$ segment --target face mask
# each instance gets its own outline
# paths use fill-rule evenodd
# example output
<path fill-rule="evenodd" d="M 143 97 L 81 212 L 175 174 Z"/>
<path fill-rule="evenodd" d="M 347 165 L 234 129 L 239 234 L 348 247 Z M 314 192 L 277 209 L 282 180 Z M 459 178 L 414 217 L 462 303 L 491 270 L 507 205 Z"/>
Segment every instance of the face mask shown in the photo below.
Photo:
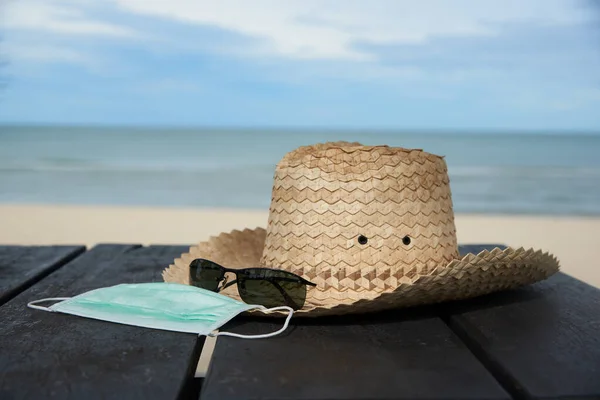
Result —
<path fill-rule="evenodd" d="M 170 283 L 142 283 L 140 284 L 124 284 L 93 290 L 71 298 L 50 298 L 33 301 L 27 304 L 31 308 L 46 311 L 63 313 L 112 322 L 142 327 L 212 336 L 224 335 L 250 339 L 271 337 L 283 332 L 287 327 L 294 311 L 291 307 L 284 306 L 267 309 L 263 306 L 243 303 L 223 295 L 193 286 Z M 228 332 L 211 333 L 241 313 L 252 309 L 257 309 L 267 312 L 288 309 L 289 313 L 281 330 L 267 334 L 247 336 Z M 48 307 L 39 306 L 35 304 L 47 301 L 61 301 Z"/>

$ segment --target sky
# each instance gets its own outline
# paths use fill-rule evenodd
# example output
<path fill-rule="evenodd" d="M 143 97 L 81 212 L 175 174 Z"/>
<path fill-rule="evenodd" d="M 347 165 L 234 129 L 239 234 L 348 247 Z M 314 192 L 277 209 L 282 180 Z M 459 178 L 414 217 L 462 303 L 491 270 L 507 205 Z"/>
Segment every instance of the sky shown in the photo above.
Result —
<path fill-rule="evenodd" d="M 600 131 L 600 6 L 592 0 L 368 0 L 31 0 L 0 0 L 0 82 L 0 123 L 39 124 L 262 127 L 310 127 L 465 130 L 563 130 Z"/>

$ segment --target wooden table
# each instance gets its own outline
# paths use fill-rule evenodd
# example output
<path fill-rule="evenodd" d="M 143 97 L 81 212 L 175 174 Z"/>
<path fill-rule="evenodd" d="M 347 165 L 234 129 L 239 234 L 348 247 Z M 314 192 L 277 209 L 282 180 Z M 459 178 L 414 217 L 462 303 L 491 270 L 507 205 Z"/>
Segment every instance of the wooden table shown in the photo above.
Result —
<path fill-rule="evenodd" d="M 600 291 L 561 272 L 545 281 L 522 289 L 485 296 L 472 300 L 363 316 L 314 319 L 294 319 L 284 335 L 255 341 L 219 336 L 206 379 L 194 378 L 194 371 L 205 339 L 196 335 L 139 328 L 61 314 L 40 312 L 26 307 L 28 301 L 46 297 L 72 296 L 91 289 L 122 283 L 161 281 L 160 272 L 176 257 L 188 250 L 188 246 L 107 245 L 86 249 L 82 246 L 0 246 L 0 399 L 193 399 L 360 399 L 369 398 L 422 399 L 585 399 L 600 398 Z M 280 321 L 238 317 L 221 329 L 250 334 L 269 332 L 278 329 Z M 477 246 L 462 246 L 461 252 L 474 250 Z"/>

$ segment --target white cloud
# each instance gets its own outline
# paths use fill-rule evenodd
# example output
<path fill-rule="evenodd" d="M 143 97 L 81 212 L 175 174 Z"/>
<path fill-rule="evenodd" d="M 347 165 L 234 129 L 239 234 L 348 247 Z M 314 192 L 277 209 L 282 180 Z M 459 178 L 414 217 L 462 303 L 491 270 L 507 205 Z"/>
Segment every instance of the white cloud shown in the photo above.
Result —
<path fill-rule="evenodd" d="M 23 30 L 38 31 L 65 34 L 115 36 L 134 36 L 135 32 L 129 28 L 120 26 L 109 22 L 101 21 L 89 16 L 85 9 L 92 3 L 88 0 L 71 1 L 67 0 L 7 0 L 3 13 L 2 28 L 9 30 Z"/>
<path fill-rule="evenodd" d="M 375 55 L 357 45 L 364 44 L 422 44 L 433 38 L 444 37 L 496 35 L 499 24 L 519 22 L 534 24 L 559 25 L 577 23 L 590 17 L 574 0 L 498 0 L 494 1 L 468 0 L 288 0 L 98 0 L 5 0 L 3 28 L 77 36 L 92 35 L 123 37 L 139 35 L 136 31 L 110 20 L 120 13 L 158 17 L 178 22 L 218 28 L 258 40 L 245 46 L 222 44 L 221 49 L 209 48 L 213 51 L 258 57 L 269 55 L 295 59 L 357 60 L 362 61 L 373 60 Z M 163 35 L 149 30 L 144 36 L 148 41 L 156 40 L 163 45 L 168 32 Z M 177 36 L 174 41 L 193 43 L 195 38 Z"/>
<path fill-rule="evenodd" d="M 39 63 L 64 63 L 81 65 L 91 70 L 98 70 L 102 63 L 94 49 L 87 46 L 76 46 L 71 43 L 73 39 L 80 42 L 88 36 L 122 38 L 133 38 L 139 35 L 132 29 L 95 17 L 94 12 L 102 2 L 93 0 L 5 0 L 0 11 L 0 26 L 6 33 L 3 37 L 2 52 L 9 59 L 11 64 L 17 65 L 19 61 Z M 103 4 L 113 7 L 108 2 Z"/>
<path fill-rule="evenodd" d="M 261 39 L 253 50 L 255 54 L 269 53 L 290 58 L 307 59 L 335 59 L 368 60 L 373 56 L 353 45 L 360 43 L 385 44 L 419 44 L 435 37 L 496 35 L 497 24 L 519 22 L 536 24 L 557 25 L 576 23 L 587 18 L 585 11 L 573 1 L 539 0 L 535 1 L 509 0 L 492 1 L 470 0 L 372 0 L 368 1 L 354 0 L 287 0 L 218 0 L 111 0 L 122 10 L 138 14 L 162 17 L 184 22 L 210 26 Z"/>
<path fill-rule="evenodd" d="M 9 59 L 85 64 L 89 67 L 99 64 L 110 69 L 119 57 L 110 57 L 105 47 L 101 49 L 87 45 L 86 38 L 90 36 L 144 39 L 134 43 L 159 52 L 213 53 L 218 52 L 253 58 L 253 65 L 267 72 L 272 79 L 303 83 L 316 77 L 358 81 L 398 82 L 435 79 L 445 82 L 461 83 L 479 76 L 487 79 L 502 72 L 479 68 L 436 72 L 410 58 L 411 46 L 404 46 L 406 63 L 393 65 L 380 63 L 375 54 L 360 44 L 399 44 L 421 46 L 436 38 L 486 36 L 499 35 L 504 25 L 516 23 L 551 25 L 577 24 L 591 17 L 576 1 L 560 0 L 368 0 L 89 0 L 0 0 L 5 7 L 0 14 L 0 27 L 9 31 L 3 46 Z M 206 38 L 178 35 L 178 29 L 156 29 L 148 20 L 149 16 L 187 25 L 219 28 L 257 41 L 206 42 Z M 118 22 L 124 20 L 135 22 L 137 30 Z M 11 31 L 26 33 L 11 42 Z M 124 63 L 136 61 L 123 57 Z M 328 60 L 324 64 L 313 60 Z"/>
<path fill-rule="evenodd" d="M 38 62 L 64 62 L 78 64 L 89 64 L 89 56 L 68 48 L 57 46 L 41 44 L 34 47 L 27 47 L 7 46 L 3 49 L 10 55 L 11 61 L 24 60 Z"/>

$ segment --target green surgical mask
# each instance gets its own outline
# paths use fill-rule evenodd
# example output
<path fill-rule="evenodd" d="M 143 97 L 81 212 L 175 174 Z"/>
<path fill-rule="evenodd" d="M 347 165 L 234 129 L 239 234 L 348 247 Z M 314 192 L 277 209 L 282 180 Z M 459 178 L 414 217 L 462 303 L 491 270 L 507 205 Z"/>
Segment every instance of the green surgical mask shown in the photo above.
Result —
<path fill-rule="evenodd" d="M 287 328 L 293 312 L 291 307 L 284 306 L 267 309 L 263 306 L 243 303 L 223 295 L 193 286 L 170 283 L 142 283 L 138 284 L 124 284 L 92 290 L 70 298 L 49 298 L 28 302 L 28 307 L 40 310 L 70 314 L 94 319 L 135 326 L 172 331 L 192 333 L 210 336 L 226 335 L 243 338 L 262 338 L 274 336 L 282 332 Z M 249 336 L 226 332 L 211 333 L 241 313 L 252 309 L 257 309 L 267 312 L 279 310 L 288 310 L 289 314 L 286 319 L 283 327 L 278 331 L 266 334 Z M 60 301 L 48 307 L 35 305 L 47 301 Z"/>

